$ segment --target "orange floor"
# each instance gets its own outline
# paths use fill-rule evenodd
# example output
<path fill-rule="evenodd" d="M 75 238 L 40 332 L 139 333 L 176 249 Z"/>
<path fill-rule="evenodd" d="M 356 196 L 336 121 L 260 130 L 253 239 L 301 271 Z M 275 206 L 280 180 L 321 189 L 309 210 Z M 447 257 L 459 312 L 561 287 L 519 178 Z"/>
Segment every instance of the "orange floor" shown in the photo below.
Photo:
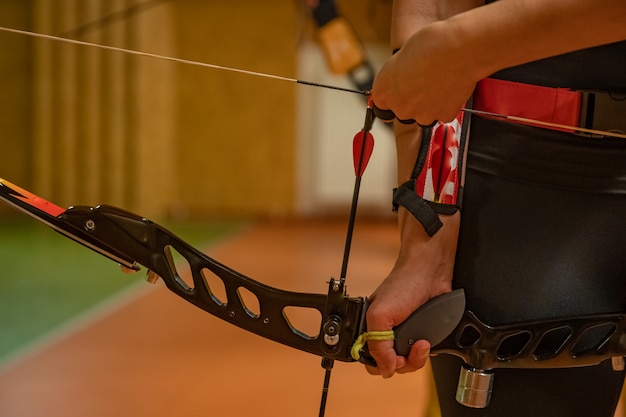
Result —
<path fill-rule="evenodd" d="M 317 416 L 323 376 L 319 358 L 266 340 L 229 325 L 194 307 L 171 293 L 160 282 L 155 286 L 145 285 L 116 308 L 52 342 L 46 343 L 0 371 L 0 417 L 97 417 L 130 416 L 134 417 L 211 416 Z M 339 274 L 345 235 L 345 222 L 329 223 L 302 223 L 290 224 L 267 224 L 253 227 L 206 250 L 209 255 L 243 273 L 267 284 L 288 290 L 325 293 L 328 278 Z M 421 417 L 430 396 L 427 372 L 396 376 L 388 381 L 369 376 L 358 363 L 337 363 L 333 372 L 326 417 L 373 415 Z M 397 237 L 393 223 L 357 225 L 347 281 L 350 296 L 368 295 L 390 269 L 397 251 Z M 127 279 L 121 274 L 113 279 Z"/>

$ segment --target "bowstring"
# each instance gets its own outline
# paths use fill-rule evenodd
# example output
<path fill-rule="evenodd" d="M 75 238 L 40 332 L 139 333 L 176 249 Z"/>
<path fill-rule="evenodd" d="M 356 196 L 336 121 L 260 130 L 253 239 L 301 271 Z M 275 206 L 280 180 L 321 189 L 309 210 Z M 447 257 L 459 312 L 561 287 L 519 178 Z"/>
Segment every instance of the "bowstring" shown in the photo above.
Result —
<path fill-rule="evenodd" d="M 368 96 L 370 95 L 370 91 L 366 91 L 342 87 L 315 82 L 302 80 L 295 78 L 215 64 L 165 55 L 140 51 L 131 49 L 78 40 L 66 37 L 52 35 L 0 26 L 0 31 L 43 39 L 122 53 L 196 66 L 218 70 L 226 71 L 287 82 Z M 508 115 L 462 108 L 461 111 L 482 116 L 507 120 L 513 123 L 524 124 L 533 124 L 546 128 L 571 130 L 575 132 L 626 139 L 626 134 L 619 132 L 589 129 L 581 127 L 558 124 Z"/>
<path fill-rule="evenodd" d="M 70 44 L 95 48 L 103 50 L 118 52 L 138 56 L 145 57 L 207 68 L 243 74 L 253 76 L 300 84 L 362 95 L 369 95 L 369 91 L 365 91 L 353 89 L 309 81 L 301 80 L 295 78 L 266 73 L 221 65 L 199 61 L 159 54 L 102 44 L 78 40 L 70 38 L 0 26 L 1 31 L 33 37 Z"/>

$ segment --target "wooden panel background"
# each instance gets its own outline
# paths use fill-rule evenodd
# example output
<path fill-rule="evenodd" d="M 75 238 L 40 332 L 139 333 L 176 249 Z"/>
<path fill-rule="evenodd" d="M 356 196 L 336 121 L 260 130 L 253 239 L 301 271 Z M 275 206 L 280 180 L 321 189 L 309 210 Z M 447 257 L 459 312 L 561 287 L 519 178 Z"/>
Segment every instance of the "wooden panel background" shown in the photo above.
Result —
<path fill-rule="evenodd" d="M 4 33 L 0 37 L 1 74 L 5 83 L 0 104 L 3 131 L 2 152 L 0 156 L 1 175 L 61 205 L 104 203 L 118 205 L 151 217 L 182 216 L 217 216 L 246 217 L 287 216 L 293 215 L 294 84 L 179 64 Z M 216 1 L 206 2 L 190 0 L 162 1 L 115 0 L 110 2 L 69 0 L 6 1 L 0 3 L 1 19 L 6 26 L 81 39 L 87 41 L 293 77 L 300 11 L 294 2 Z M 98 25 L 88 23 L 142 3 L 152 3 L 136 13 Z"/>
<path fill-rule="evenodd" d="M 233 216 L 283 216 L 293 214 L 295 84 L 246 75 L 202 68 L 182 66 L 178 69 L 180 84 L 177 106 L 177 132 L 176 145 L 180 184 L 180 204 L 177 214 Z M 290 77 L 294 77 L 298 12 L 294 2 L 241 0 L 236 2 L 225 0 L 205 2 L 190 0 L 176 1 L 177 53 L 186 58 L 222 65 Z"/>
<path fill-rule="evenodd" d="M 74 204 L 114 204 L 150 217 L 290 217 L 295 215 L 296 88 L 306 88 L 280 81 L 156 60 L 11 34 L 0 33 L 0 69 L 4 85 L 0 102 L 3 152 L 0 156 L 1 175 L 63 206 Z M 311 23 L 297 2 L 281 0 L 262 1 L 194 0 L 161 1 L 155 0 L 29 0 L 6 0 L 0 3 L 0 19 L 5 26 L 70 37 L 77 39 L 291 77 L 296 75 L 296 54 L 299 40 L 312 35 Z M 337 4 L 366 42 L 384 34 L 389 1 L 340 0 Z M 95 24 L 100 18 L 130 10 L 134 12 Z"/>
<path fill-rule="evenodd" d="M 31 84 L 32 76 L 31 69 L 30 39 L 22 36 L 7 34 L 0 34 L 0 79 L 2 83 L 0 98 L 0 176 L 10 180 L 28 182 L 29 174 L 27 163 L 31 149 L 30 143 L 31 133 L 30 124 L 31 100 Z M 23 27 L 29 23 L 31 10 L 28 4 L 20 0 L 6 0 L 0 2 L 0 26 L 19 26 Z M 13 209 L 6 207 L 0 207 L 0 212 L 8 212 Z"/>

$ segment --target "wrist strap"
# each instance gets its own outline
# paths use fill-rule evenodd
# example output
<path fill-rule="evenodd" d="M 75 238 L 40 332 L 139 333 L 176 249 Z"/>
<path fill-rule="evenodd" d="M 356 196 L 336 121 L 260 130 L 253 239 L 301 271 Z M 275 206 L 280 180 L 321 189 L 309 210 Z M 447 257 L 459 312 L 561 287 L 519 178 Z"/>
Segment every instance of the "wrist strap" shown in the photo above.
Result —
<path fill-rule="evenodd" d="M 429 205 L 427 201 L 418 195 L 415 190 L 415 178 L 403 184 L 399 187 L 393 190 L 393 211 L 397 211 L 400 205 L 404 207 L 421 223 L 429 237 L 432 237 L 443 225 L 438 215 L 433 208 Z"/>
<path fill-rule="evenodd" d="M 463 167 L 464 155 L 468 141 L 470 117 L 460 112 L 452 122 L 446 123 L 438 123 L 423 130 L 422 140 L 413 171 L 411 179 L 393 191 L 393 208 L 395 212 L 400 205 L 406 208 L 422 225 L 430 238 L 444 225 L 438 215 L 452 215 L 461 208 L 463 189 Z"/>

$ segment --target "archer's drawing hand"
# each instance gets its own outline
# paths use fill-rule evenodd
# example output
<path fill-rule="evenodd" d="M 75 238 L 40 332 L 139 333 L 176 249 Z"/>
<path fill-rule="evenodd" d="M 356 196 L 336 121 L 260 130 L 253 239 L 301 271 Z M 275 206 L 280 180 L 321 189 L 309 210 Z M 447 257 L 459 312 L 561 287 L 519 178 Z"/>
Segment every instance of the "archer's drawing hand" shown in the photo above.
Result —
<path fill-rule="evenodd" d="M 368 331 L 379 331 L 390 330 L 404 321 L 425 302 L 438 295 L 450 292 L 460 217 L 459 213 L 443 219 L 444 227 L 431 238 L 426 235 L 422 227 L 413 216 L 401 208 L 399 214 L 402 239 L 400 254 L 391 272 L 371 296 L 371 303 L 366 314 Z M 393 341 L 368 341 L 368 349 L 377 364 L 377 368 L 367 367 L 369 373 L 389 378 L 395 373 L 403 373 L 412 372 L 423 367 L 426 363 L 429 355 L 430 345 L 426 340 L 416 341 L 407 357 L 398 356 L 393 348 Z"/>
<path fill-rule="evenodd" d="M 399 120 L 415 119 L 420 125 L 428 125 L 435 121 L 450 122 L 470 96 L 477 82 L 503 69 L 582 49 L 624 40 L 626 33 L 623 17 L 626 12 L 626 2 L 618 0 L 551 1 L 553 2 L 516 0 L 483 3 L 474 0 L 438 1 L 435 10 L 448 7 L 451 13 L 435 14 L 440 20 L 422 25 L 414 23 L 424 8 L 412 0 L 398 1 L 400 12 L 393 14 L 396 24 L 392 26 L 392 45 L 401 49 L 389 59 L 375 79 L 372 94 L 374 103 L 378 108 L 392 110 Z"/>
<path fill-rule="evenodd" d="M 471 95 L 479 78 L 473 77 L 472 67 L 465 58 L 467 52 L 463 50 L 462 43 L 455 38 L 455 33 L 446 22 L 437 22 L 425 26 L 410 37 L 396 54 L 389 58 L 376 76 L 371 94 L 376 107 L 393 112 L 399 120 L 415 120 L 421 125 L 429 125 L 435 121 L 449 122 L 454 119 Z"/>

